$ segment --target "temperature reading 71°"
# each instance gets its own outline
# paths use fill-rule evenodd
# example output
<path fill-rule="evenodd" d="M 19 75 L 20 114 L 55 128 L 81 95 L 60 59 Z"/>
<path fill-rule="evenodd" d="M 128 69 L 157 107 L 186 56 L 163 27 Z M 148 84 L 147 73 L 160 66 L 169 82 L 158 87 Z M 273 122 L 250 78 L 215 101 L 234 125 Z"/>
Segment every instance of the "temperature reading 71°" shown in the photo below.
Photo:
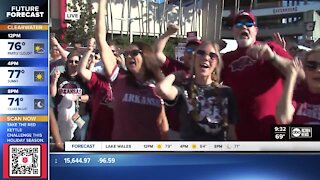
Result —
<path fill-rule="evenodd" d="M 19 78 L 20 74 L 20 73 L 24 73 L 26 71 L 22 70 L 8 70 L 8 71 L 10 74 L 9 78 L 13 78 L 14 76 L 15 73 L 15 78 Z"/>
<path fill-rule="evenodd" d="M 14 48 L 16 50 L 21 50 L 22 46 L 25 46 L 25 42 L 8 42 L 8 43 L 10 46 L 9 50 L 12 50 Z"/>
<path fill-rule="evenodd" d="M 15 102 L 16 106 L 19 106 L 19 103 L 23 101 L 23 98 L 8 98 L 8 99 L 10 102 L 9 106 L 12 106 Z"/>

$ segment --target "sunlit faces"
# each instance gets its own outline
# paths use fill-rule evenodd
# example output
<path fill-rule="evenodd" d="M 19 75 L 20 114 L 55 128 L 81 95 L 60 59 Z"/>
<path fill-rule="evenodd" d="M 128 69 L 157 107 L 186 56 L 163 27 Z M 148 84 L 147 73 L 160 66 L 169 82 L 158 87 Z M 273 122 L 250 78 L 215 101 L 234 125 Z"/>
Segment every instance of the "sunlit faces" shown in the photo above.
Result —
<path fill-rule="evenodd" d="M 320 51 L 313 53 L 308 56 L 304 63 L 304 68 L 306 76 L 306 81 L 308 85 L 311 92 L 316 93 L 320 93 Z"/>
<path fill-rule="evenodd" d="M 68 71 L 69 70 L 70 72 L 74 72 L 77 71 L 77 66 L 79 62 L 80 58 L 79 56 L 73 56 L 71 57 L 67 60 Z"/>
<path fill-rule="evenodd" d="M 118 56 L 118 52 L 116 46 L 112 45 L 111 44 L 110 48 L 114 55 L 115 56 L 117 57 Z"/>
<path fill-rule="evenodd" d="M 240 48 L 241 47 L 248 47 L 253 44 L 256 40 L 256 37 L 258 29 L 257 28 L 252 20 L 248 17 L 244 17 L 236 21 L 233 27 L 234 38 L 235 38 Z"/>
<path fill-rule="evenodd" d="M 142 69 L 143 59 L 141 54 L 142 52 L 137 46 L 133 45 L 129 45 L 125 50 L 123 54 L 125 58 L 125 60 L 126 66 L 131 73 L 135 74 L 139 73 Z"/>
<path fill-rule="evenodd" d="M 218 61 L 218 57 L 214 48 L 211 44 L 207 44 L 202 47 L 198 49 L 195 53 L 195 61 L 194 63 L 196 76 L 200 76 L 209 77 L 217 66 Z"/>

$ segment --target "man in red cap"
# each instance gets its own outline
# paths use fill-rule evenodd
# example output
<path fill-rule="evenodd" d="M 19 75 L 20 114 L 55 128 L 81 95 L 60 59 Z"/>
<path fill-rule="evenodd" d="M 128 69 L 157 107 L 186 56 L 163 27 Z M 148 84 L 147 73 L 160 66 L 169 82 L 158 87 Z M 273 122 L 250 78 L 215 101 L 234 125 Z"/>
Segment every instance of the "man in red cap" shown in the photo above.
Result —
<path fill-rule="evenodd" d="M 222 71 L 222 79 L 224 84 L 231 87 L 235 94 L 237 101 L 237 106 L 239 109 L 240 120 L 236 128 L 238 140 L 271 140 L 272 125 L 276 123 L 276 106 L 282 93 L 285 68 L 291 63 L 290 59 L 292 58 L 284 49 L 274 42 L 265 43 L 256 41 L 256 37 L 258 32 L 258 28 L 256 25 L 255 16 L 249 12 L 243 11 L 235 16 L 233 24 L 233 31 L 234 37 L 238 44 L 238 48 L 234 51 L 227 53 L 223 55 L 224 64 L 224 68 Z"/>

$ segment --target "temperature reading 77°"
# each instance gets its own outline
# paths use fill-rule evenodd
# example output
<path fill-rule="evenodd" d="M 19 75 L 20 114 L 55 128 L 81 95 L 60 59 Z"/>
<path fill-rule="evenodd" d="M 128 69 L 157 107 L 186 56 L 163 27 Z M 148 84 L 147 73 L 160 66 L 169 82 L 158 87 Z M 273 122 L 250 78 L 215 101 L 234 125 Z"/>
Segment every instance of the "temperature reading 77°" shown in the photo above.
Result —
<path fill-rule="evenodd" d="M 20 74 L 20 73 L 24 73 L 26 71 L 22 70 L 8 70 L 8 71 L 10 74 L 9 78 L 19 78 Z"/>
<path fill-rule="evenodd" d="M 23 98 L 8 98 L 8 99 L 10 102 L 9 106 L 11 106 L 15 103 L 16 106 L 19 106 L 20 102 L 24 101 L 23 100 Z"/>
<path fill-rule="evenodd" d="M 8 42 L 8 43 L 10 46 L 9 50 L 12 50 L 14 48 L 16 50 L 21 50 L 22 46 L 25 46 L 25 42 Z"/>

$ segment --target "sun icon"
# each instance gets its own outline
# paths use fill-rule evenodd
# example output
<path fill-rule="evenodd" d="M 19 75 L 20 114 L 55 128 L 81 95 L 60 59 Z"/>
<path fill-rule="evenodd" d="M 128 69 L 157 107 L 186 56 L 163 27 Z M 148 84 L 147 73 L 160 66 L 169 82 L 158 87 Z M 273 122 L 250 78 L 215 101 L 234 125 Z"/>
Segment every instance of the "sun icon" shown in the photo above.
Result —
<path fill-rule="evenodd" d="M 35 51 L 38 51 L 42 48 L 40 46 L 35 46 Z"/>
<path fill-rule="evenodd" d="M 36 71 L 35 73 L 34 71 L 34 81 L 43 81 L 44 77 L 44 72 L 40 71 Z"/>
<path fill-rule="evenodd" d="M 34 46 L 34 53 L 37 54 L 44 54 L 45 52 L 44 47 L 44 43 L 35 43 Z"/>
<path fill-rule="evenodd" d="M 42 80 L 43 79 L 43 75 L 41 73 L 37 73 L 39 74 L 36 74 L 36 79 L 38 80 Z"/>

